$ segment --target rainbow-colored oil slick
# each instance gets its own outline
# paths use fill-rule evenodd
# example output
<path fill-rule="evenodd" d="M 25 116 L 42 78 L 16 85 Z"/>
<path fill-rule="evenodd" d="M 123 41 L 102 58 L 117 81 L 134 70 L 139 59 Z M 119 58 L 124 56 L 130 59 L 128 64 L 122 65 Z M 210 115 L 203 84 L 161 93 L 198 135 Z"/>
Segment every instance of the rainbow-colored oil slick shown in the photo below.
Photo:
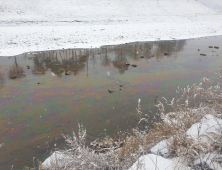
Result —
<path fill-rule="evenodd" d="M 137 102 L 141 98 L 142 112 L 151 115 L 157 111 L 154 106 L 156 96 L 164 96 L 169 99 L 175 96 L 175 89 L 177 85 L 184 87 L 200 81 L 201 77 L 213 75 L 213 72 L 219 68 L 222 63 L 221 53 L 221 49 L 208 49 L 209 45 L 217 46 L 221 43 L 222 37 L 210 37 L 191 40 L 183 40 L 152 42 L 141 42 L 131 43 L 115 46 L 106 46 L 96 49 L 74 49 L 31 53 L 10 57 L 0 57 L 0 144 L 5 143 L 0 149 L 0 169 L 10 169 L 13 164 L 13 170 L 20 169 L 24 166 L 32 166 L 33 157 L 42 161 L 48 157 L 55 143 L 61 148 L 66 146 L 61 134 L 70 134 L 78 129 L 78 122 L 82 122 L 87 130 L 87 137 L 88 143 L 98 137 L 106 128 L 106 133 L 111 136 L 114 136 L 117 130 L 130 130 L 135 125 Z M 125 63 L 136 64 L 138 67 L 127 66 Z M 200 53 L 205 53 L 207 56 L 200 56 Z M 65 74 L 66 70 L 69 75 Z M 109 93 L 108 89 L 113 92 Z"/>

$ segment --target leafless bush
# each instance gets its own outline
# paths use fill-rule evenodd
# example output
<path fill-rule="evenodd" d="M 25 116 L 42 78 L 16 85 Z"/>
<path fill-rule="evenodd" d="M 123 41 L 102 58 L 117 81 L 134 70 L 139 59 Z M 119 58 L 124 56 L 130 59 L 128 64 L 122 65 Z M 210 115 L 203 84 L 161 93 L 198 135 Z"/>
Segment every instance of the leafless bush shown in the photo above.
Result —
<path fill-rule="evenodd" d="M 55 151 L 51 157 L 50 165 L 49 167 L 45 167 L 45 169 L 56 170 L 61 169 L 65 170 L 76 169 L 112 169 L 112 158 L 111 160 L 107 154 L 107 156 L 103 154 L 98 154 L 91 150 L 87 147 L 85 146 L 86 134 L 86 129 L 84 129 L 82 125 L 79 124 L 79 130 L 78 135 L 77 137 L 73 131 L 73 137 L 63 135 L 68 145 L 71 149 L 70 149 Z"/>

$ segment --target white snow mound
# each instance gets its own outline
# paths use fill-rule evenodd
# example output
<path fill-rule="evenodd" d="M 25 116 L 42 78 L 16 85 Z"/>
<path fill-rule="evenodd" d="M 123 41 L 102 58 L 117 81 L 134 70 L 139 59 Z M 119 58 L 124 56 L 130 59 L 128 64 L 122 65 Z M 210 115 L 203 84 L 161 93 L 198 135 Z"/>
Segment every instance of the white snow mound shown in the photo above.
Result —
<path fill-rule="evenodd" d="M 169 154 L 169 148 L 168 150 L 170 142 L 171 139 L 166 139 L 168 140 L 163 140 L 161 141 L 153 147 L 150 149 L 150 152 L 153 154 L 163 156 L 164 158 L 168 158 Z"/>
<path fill-rule="evenodd" d="M 134 163 L 132 167 L 128 170 L 157 170 L 155 169 L 162 170 L 171 170 L 175 169 L 173 167 L 173 161 L 169 159 L 166 159 L 160 156 L 152 154 L 148 154 L 144 156 L 142 156 L 138 159 L 136 163 Z"/>
<path fill-rule="evenodd" d="M 190 129 L 188 129 L 187 133 L 188 137 L 189 137 L 195 140 L 195 141 L 198 140 L 199 137 L 204 134 L 211 133 L 217 134 L 221 133 L 222 127 L 222 119 L 218 118 L 213 115 L 208 114 L 204 116 L 199 123 L 193 124 Z M 203 140 L 207 140 L 204 138 L 200 139 Z"/>

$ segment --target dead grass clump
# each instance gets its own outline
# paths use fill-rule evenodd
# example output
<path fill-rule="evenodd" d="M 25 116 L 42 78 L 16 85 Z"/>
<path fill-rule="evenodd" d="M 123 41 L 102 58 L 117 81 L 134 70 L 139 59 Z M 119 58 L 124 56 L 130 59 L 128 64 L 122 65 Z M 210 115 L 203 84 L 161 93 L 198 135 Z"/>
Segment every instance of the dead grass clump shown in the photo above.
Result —
<path fill-rule="evenodd" d="M 140 155 L 139 150 L 140 144 L 138 140 L 133 136 L 130 136 L 124 144 L 122 148 L 118 150 L 120 151 L 118 152 L 115 164 L 116 164 L 120 167 L 122 167 L 126 168 L 131 166 L 131 163 L 136 161 Z"/>

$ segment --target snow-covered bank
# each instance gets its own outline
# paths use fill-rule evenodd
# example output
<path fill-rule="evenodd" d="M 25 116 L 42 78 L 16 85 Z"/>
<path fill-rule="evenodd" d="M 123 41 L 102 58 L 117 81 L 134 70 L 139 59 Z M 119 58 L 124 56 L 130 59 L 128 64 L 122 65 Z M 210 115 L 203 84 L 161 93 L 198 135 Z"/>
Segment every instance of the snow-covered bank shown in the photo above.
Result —
<path fill-rule="evenodd" d="M 199 157 L 194 160 L 194 167 L 200 166 L 201 163 L 204 164 L 206 169 L 213 169 L 222 170 L 222 154 L 216 154 L 216 152 L 212 152 L 213 144 L 219 138 L 221 139 L 222 122 L 221 115 L 214 116 L 207 114 L 202 118 L 200 122 L 193 125 L 188 129 L 187 134 L 188 138 L 194 141 L 193 147 L 197 148 L 201 151 L 205 149 L 204 147 L 210 147 L 208 148 L 212 153 L 205 154 L 197 153 Z M 183 157 L 169 158 L 170 152 L 170 148 L 173 142 L 172 138 L 168 139 L 160 142 L 150 149 L 151 153 L 140 157 L 137 161 L 129 170 L 133 170 L 135 169 L 139 170 L 148 169 L 154 170 L 155 169 L 164 170 L 169 169 L 167 170 L 173 169 L 171 170 L 180 169 L 194 169 L 196 168 L 187 167 L 181 162 L 185 162 L 186 158 Z"/>
<path fill-rule="evenodd" d="M 209 169 L 218 170 L 222 170 L 222 152 L 220 151 L 221 147 L 222 127 L 222 114 L 218 114 L 211 108 L 207 107 L 203 107 L 198 109 L 188 110 L 183 112 L 185 116 L 190 110 L 194 114 L 199 114 L 204 115 L 199 122 L 194 124 L 186 131 L 185 135 L 185 139 L 179 139 L 178 143 L 175 143 L 175 136 L 161 141 L 155 145 L 149 150 L 148 154 L 143 154 L 128 170 L 156 170 L 154 169 L 163 170 L 198 170 L 202 168 Z M 111 153 L 105 154 L 97 154 L 81 146 L 81 142 L 77 142 L 75 135 L 73 139 L 69 138 L 70 144 L 72 145 L 72 149 L 63 151 L 58 151 L 54 152 L 51 156 L 44 161 L 41 168 L 44 170 L 48 168 L 49 169 L 63 169 L 64 167 L 68 167 L 65 169 L 79 169 L 75 167 L 77 166 L 81 167 L 92 169 L 103 169 L 105 166 L 107 169 L 111 169 L 116 166 L 118 167 L 111 158 L 113 153 L 115 156 L 113 157 L 117 158 L 121 152 L 121 149 L 113 152 L 112 148 L 109 148 Z M 192 162 L 186 162 L 191 158 L 188 157 L 192 155 Z M 139 148 L 143 150 L 145 146 L 140 146 Z M 136 153 L 129 153 L 128 157 Z M 172 152 L 172 148 L 176 150 L 175 152 Z M 81 135 L 80 135 L 79 139 L 82 140 Z M 167 125 L 170 121 L 166 121 Z M 162 136 L 154 136 L 158 138 Z M 130 145 L 136 145 L 131 143 Z M 127 143 L 130 139 L 128 138 Z M 177 126 L 182 126 L 178 124 Z M 106 157 L 108 157 L 108 162 Z M 177 145 L 176 147 L 173 145 Z"/>
<path fill-rule="evenodd" d="M 16 55 L 24 52 L 35 51 L 49 50 L 66 48 L 87 47 L 98 47 L 102 45 L 117 44 L 136 41 L 150 41 L 157 40 L 184 39 L 207 36 L 222 35 L 222 15 L 208 8 L 197 1 L 193 0 L 140 0 L 139 1 L 127 0 L 120 1 L 116 0 L 111 1 L 107 0 L 101 1 L 97 0 L 92 2 L 88 0 L 80 1 L 81 0 L 51 1 L 38 0 L 33 7 L 33 0 L 29 0 L 23 1 L 19 0 L 9 1 L 0 0 L 0 13 L 2 17 L 0 19 L 0 56 L 7 56 Z"/>

